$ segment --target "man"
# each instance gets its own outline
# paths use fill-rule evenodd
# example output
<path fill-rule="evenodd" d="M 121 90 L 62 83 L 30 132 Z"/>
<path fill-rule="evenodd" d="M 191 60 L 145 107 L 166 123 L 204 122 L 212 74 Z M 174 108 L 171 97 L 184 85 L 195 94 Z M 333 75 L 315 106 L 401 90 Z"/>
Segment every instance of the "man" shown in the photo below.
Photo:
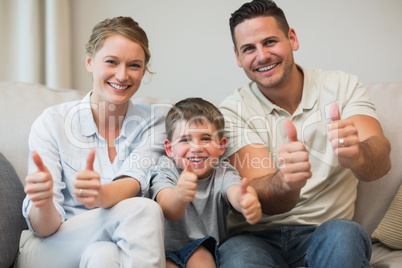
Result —
<path fill-rule="evenodd" d="M 220 108 L 225 117 L 227 126 L 225 135 L 230 139 L 225 155 L 238 170 L 242 177 L 247 177 L 257 192 L 265 214 L 259 223 L 252 226 L 248 225 L 240 215 L 229 215 L 231 237 L 221 245 L 221 267 L 370 267 L 371 243 L 368 235 L 360 225 L 350 220 L 353 215 L 358 180 L 371 181 L 382 177 L 390 168 L 390 144 L 384 136 L 373 105 L 364 86 L 353 76 L 346 73 L 304 69 L 294 63 L 293 52 L 300 47 L 295 30 L 289 27 L 283 11 L 270 0 L 255 0 L 245 4 L 230 16 L 230 25 L 237 62 L 252 82 L 223 101 Z"/>

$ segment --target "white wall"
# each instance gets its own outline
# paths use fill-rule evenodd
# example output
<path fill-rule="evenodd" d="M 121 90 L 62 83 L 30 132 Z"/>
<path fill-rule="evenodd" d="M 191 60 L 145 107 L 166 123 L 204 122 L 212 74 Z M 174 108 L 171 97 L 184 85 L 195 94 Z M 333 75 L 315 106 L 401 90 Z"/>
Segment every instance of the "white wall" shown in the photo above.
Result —
<path fill-rule="evenodd" d="M 73 38 L 74 88 L 87 91 L 91 88 L 91 78 L 84 65 L 84 46 L 90 35 L 93 26 L 98 22 L 108 17 L 121 16 L 131 16 L 140 23 L 148 35 L 152 55 L 150 69 L 157 74 L 147 75 L 137 96 L 148 96 L 171 97 L 179 99 L 191 96 L 198 96 L 212 100 L 220 100 L 232 93 L 234 88 L 244 85 L 248 80 L 242 70 L 237 67 L 233 51 L 228 22 L 231 13 L 247 1 L 245 0 L 81 0 L 72 0 L 73 28 Z M 311 0 L 276 0 L 277 4 L 282 8 L 287 16 L 290 26 L 296 30 L 300 43 L 300 48 L 295 54 L 296 62 L 304 67 L 314 67 L 332 70 L 340 69 L 358 75 L 363 83 L 402 81 L 402 15 L 402 0 L 343 0 L 333 1 Z"/>

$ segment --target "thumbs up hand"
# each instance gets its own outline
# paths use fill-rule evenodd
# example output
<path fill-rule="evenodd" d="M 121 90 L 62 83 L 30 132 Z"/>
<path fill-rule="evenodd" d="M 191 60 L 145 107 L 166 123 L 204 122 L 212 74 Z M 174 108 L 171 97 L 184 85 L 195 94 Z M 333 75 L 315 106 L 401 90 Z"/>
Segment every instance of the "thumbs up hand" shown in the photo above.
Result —
<path fill-rule="evenodd" d="M 304 144 L 297 139 L 297 133 L 296 129 L 293 124 L 290 120 L 285 120 L 284 125 L 286 134 L 288 138 L 289 142 L 284 144 L 279 147 L 278 156 L 278 161 L 280 170 L 282 174 L 282 180 L 283 186 L 289 190 L 294 189 L 301 189 L 305 185 L 307 181 L 312 175 L 310 169 L 309 156 Z"/>
<path fill-rule="evenodd" d="M 358 131 L 351 119 L 341 120 L 340 114 L 338 106 L 336 102 L 333 102 L 330 107 L 330 117 L 332 121 L 328 126 L 328 138 L 331 143 L 334 152 L 338 157 L 338 159 L 341 165 L 346 168 L 351 168 L 358 160 L 360 151 L 359 142 Z"/>
<path fill-rule="evenodd" d="M 86 170 L 78 171 L 76 175 L 76 179 L 74 183 L 74 193 L 77 197 L 77 201 L 81 202 L 85 207 L 90 208 L 98 207 L 100 202 L 101 196 L 101 186 L 100 177 L 99 173 L 95 172 L 93 168 L 93 165 L 95 157 L 95 151 L 93 148 L 90 152 L 87 158 L 87 165 Z"/>
<path fill-rule="evenodd" d="M 181 201 L 186 203 L 190 202 L 194 200 L 196 194 L 197 184 L 198 178 L 194 172 L 190 162 L 188 160 L 186 167 L 186 168 L 181 174 L 178 180 L 178 182 L 174 189 L 176 190 L 177 196 Z"/>
<path fill-rule="evenodd" d="M 249 224 L 254 224 L 258 222 L 261 218 L 262 214 L 261 205 L 258 199 L 258 196 L 254 188 L 250 186 L 248 186 L 248 182 L 247 178 L 243 178 L 241 182 L 241 198 L 240 200 L 241 212 L 244 216 L 246 220 Z"/>
<path fill-rule="evenodd" d="M 43 207 L 53 203 L 53 180 L 51 175 L 47 168 L 43 163 L 41 157 L 36 153 L 38 152 L 33 152 L 32 155 L 33 160 L 38 169 L 38 171 L 34 173 L 29 174 L 26 178 L 26 184 L 24 188 L 25 193 L 29 194 L 31 200 L 36 207 Z"/>

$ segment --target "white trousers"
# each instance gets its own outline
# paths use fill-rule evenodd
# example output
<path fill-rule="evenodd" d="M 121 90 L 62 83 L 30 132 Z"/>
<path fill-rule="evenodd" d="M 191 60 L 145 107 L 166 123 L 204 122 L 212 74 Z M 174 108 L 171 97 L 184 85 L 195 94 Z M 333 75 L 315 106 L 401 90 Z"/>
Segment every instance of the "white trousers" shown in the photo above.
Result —
<path fill-rule="evenodd" d="M 56 233 L 46 238 L 41 238 L 29 231 L 23 231 L 20 242 L 20 253 L 17 263 L 17 267 L 28 268 L 60 268 L 89 267 L 104 268 L 121 267 L 125 268 L 134 267 L 165 267 L 163 215 L 159 205 L 150 199 L 135 197 L 120 202 L 111 208 L 107 209 L 97 208 L 75 216 L 64 222 Z"/>

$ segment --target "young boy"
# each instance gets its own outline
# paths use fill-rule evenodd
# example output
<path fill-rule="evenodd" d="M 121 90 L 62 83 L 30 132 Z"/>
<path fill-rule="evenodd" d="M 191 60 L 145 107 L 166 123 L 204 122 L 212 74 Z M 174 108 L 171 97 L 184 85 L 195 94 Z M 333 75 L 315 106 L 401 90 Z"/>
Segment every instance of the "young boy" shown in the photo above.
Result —
<path fill-rule="evenodd" d="M 175 104 L 168 113 L 165 124 L 167 135 L 164 145 L 168 157 L 162 157 L 152 173 L 151 190 L 152 198 L 157 200 L 162 208 L 166 220 L 165 225 L 165 244 L 167 267 L 218 267 L 219 263 L 217 247 L 226 238 L 227 232 L 226 218 L 229 208 L 233 208 L 244 215 L 245 219 L 251 224 L 257 223 L 261 217 L 261 206 L 255 191 L 247 182 L 247 178 L 241 179 L 236 169 L 226 161 L 219 161 L 219 157 L 223 154 L 228 140 L 223 136 L 224 124 L 224 119 L 221 113 L 213 104 L 200 98 L 188 98 Z"/>

